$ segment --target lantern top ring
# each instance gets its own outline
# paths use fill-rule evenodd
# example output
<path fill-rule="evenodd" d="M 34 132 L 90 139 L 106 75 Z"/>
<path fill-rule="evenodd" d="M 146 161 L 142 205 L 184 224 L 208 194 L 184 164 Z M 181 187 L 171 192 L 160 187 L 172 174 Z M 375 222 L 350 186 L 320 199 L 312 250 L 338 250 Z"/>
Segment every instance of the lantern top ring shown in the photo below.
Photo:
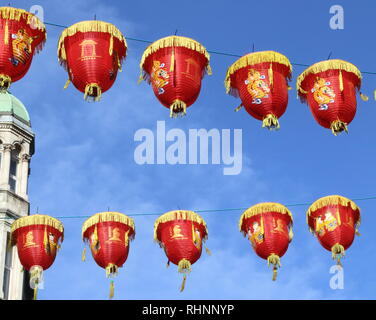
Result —
<path fill-rule="evenodd" d="M 240 58 L 236 61 L 228 68 L 225 80 L 225 84 L 226 92 L 229 93 L 231 86 L 231 81 L 230 76 L 240 69 L 249 66 L 262 63 L 278 63 L 286 66 L 289 70 L 288 78 L 291 79 L 292 66 L 288 58 L 284 55 L 275 51 L 261 51 L 257 52 L 253 52 L 245 55 Z"/>
<path fill-rule="evenodd" d="M 36 214 L 34 215 L 33 215 L 22 217 L 13 222 L 11 226 L 11 231 L 12 233 L 18 229 L 24 227 L 34 225 L 43 225 L 52 227 L 63 233 L 64 232 L 64 228 L 62 222 L 55 218 L 51 217 L 47 215 Z"/>
<path fill-rule="evenodd" d="M 241 216 L 239 222 L 239 230 L 242 231 L 243 221 L 248 218 L 267 212 L 277 212 L 283 214 L 288 214 L 291 220 L 291 225 L 293 221 L 293 217 L 292 214 L 289 210 L 288 208 L 281 204 L 272 202 L 263 202 L 265 203 L 260 203 L 253 206 L 244 211 L 244 212 Z"/>
<path fill-rule="evenodd" d="M 309 67 L 298 76 L 296 86 L 297 90 L 300 95 L 304 95 L 308 92 L 301 86 L 307 76 L 312 74 L 316 74 L 330 70 L 341 70 L 352 73 L 359 78 L 359 82 L 358 89 L 361 83 L 362 75 L 359 69 L 353 64 L 343 60 L 337 59 L 330 59 L 332 60 L 327 60 L 316 63 Z"/>
<path fill-rule="evenodd" d="M 116 222 L 124 224 L 128 226 L 133 230 L 132 235 L 133 237 L 134 235 L 135 227 L 134 220 L 126 215 L 119 212 L 101 212 L 95 214 L 89 218 L 83 223 L 82 230 L 82 236 L 83 236 L 87 229 L 98 223 L 103 222 Z"/>

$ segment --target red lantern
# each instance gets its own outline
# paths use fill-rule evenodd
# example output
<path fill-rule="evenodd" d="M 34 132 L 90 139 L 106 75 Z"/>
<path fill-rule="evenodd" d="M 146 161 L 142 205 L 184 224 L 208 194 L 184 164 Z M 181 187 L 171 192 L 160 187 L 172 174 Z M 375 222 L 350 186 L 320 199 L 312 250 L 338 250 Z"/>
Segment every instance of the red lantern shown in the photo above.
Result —
<path fill-rule="evenodd" d="M 33 55 L 41 50 L 46 40 L 46 32 L 44 24 L 34 15 L 24 10 L 10 7 L 0 7 L 0 39 L 0 90 L 6 90 L 10 87 L 11 82 L 15 82 L 25 76 L 32 62 Z"/>
<path fill-rule="evenodd" d="M 244 212 L 240 218 L 239 227 L 244 236 L 248 235 L 248 237 L 257 255 L 268 261 L 268 265 L 273 264 L 273 280 L 276 280 L 277 272 L 277 268 L 281 266 L 280 259 L 286 252 L 293 237 L 292 228 L 293 220 L 291 212 L 283 205 L 276 203 L 260 203 L 251 207 Z"/>
<path fill-rule="evenodd" d="M 170 109 L 170 117 L 182 116 L 186 114 L 186 108 L 193 104 L 199 96 L 201 85 L 201 81 L 205 73 L 212 74 L 209 63 L 210 57 L 207 51 L 201 44 L 194 40 L 189 38 L 178 36 L 170 36 L 161 39 L 151 44 L 145 51 L 142 57 L 140 65 L 141 71 L 140 81 L 145 80 L 151 83 L 155 95 L 164 106 Z"/>
<path fill-rule="evenodd" d="M 17 245 L 18 255 L 23 268 L 30 272 L 30 286 L 34 291 L 34 299 L 36 299 L 38 286 L 43 282 L 43 271 L 49 268 L 53 263 L 63 238 L 64 231 L 62 223 L 58 220 L 49 216 L 37 214 L 20 218 L 15 221 L 11 226 L 12 240 L 12 245 Z"/>
<path fill-rule="evenodd" d="M 332 252 L 332 258 L 337 260 L 337 262 L 340 266 L 340 259 L 345 255 L 345 251 L 350 247 L 354 240 L 355 234 L 359 235 L 357 228 L 360 223 L 360 210 L 354 202 L 344 197 L 336 195 L 320 198 L 311 205 L 307 212 L 307 223 L 309 226 L 311 232 L 315 234 L 322 246 L 326 249 Z"/>
<path fill-rule="evenodd" d="M 100 21 L 84 21 L 75 24 L 64 30 L 60 38 L 58 46 L 58 55 L 60 63 L 64 66 L 68 73 L 69 78 L 64 88 L 66 88 L 71 81 L 77 89 L 84 93 L 85 100 L 99 101 L 102 93 L 110 89 L 115 81 L 118 70 L 121 70 L 122 63 L 126 56 L 127 46 L 125 38 L 119 30 L 113 25 L 109 23 Z"/>
<path fill-rule="evenodd" d="M 106 270 L 106 276 L 112 278 L 116 276 L 118 272 L 118 268 L 122 267 L 127 259 L 129 251 L 129 242 L 134 239 L 135 233 L 134 220 L 121 213 L 117 212 L 102 212 L 94 215 L 85 221 L 82 228 L 82 232 L 83 240 L 89 244 L 93 258 L 99 266 Z M 110 298 L 112 298 L 114 294 L 114 284 L 111 280 L 110 287 Z M 86 248 L 85 247 L 82 259 L 84 262 L 85 258 Z"/>
<path fill-rule="evenodd" d="M 176 265 L 178 265 L 178 271 L 183 274 L 183 282 L 180 291 L 184 290 L 186 279 L 186 274 L 191 273 L 191 265 L 197 261 L 201 255 L 203 242 L 207 239 L 208 233 L 205 221 L 198 215 L 194 212 L 185 210 L 169 211 L 161 216 L 155 221 L 154 228 L 154 238 L 164 250 L 168 260 L 167 267 L 170 261 Z M 206 248 L 207 253 L 210 254 L 210 251 Z"/>
<path fill-rule="evenodd" d="M 342 60 L 327 60 L 314 64 L 307 69 L 297 78 L 297 86 L 298 94 L 302 102 L 307 102 L 315 119 L 323 127 L 331 129 L 334 136 L 343 131 L 349 132 L 347 126 L 355 118 L 357 102 L 356 99 L 356 91 L 360 89 L 362 76 L 357 67 L 350 63 Z M 369 99 L 361 93 L 361 98 L 365 101 Z"/>
<path fill-rule="evenodd" d="M 239 59 L 228 69 L 225 81 L 225 85 L 227 93 L 240 98 L 243 103 L 235 110 L 237 111 L 244 106 L 247 112 L 256 119 L 263 121 L 262 127 L 266 127 L 269 129 L 279 129 L 279 123 L 278 119 L 283 115 L 287 107 L 288 101 L 288 85 L 287 80 L 291 80 L 292 67 L 287 57 L 275 51 L 263 51 L 247 54 Z"/>

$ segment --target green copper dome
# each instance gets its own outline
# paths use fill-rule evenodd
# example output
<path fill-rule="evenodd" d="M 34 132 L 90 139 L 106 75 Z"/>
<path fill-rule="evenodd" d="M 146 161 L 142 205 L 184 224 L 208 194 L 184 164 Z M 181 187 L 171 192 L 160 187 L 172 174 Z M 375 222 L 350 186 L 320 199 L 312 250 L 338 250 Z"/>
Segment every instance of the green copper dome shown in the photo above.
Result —
<path fill-rule="evenodd" d="M 10 115 L 30 126 L 30 118 L 28 112 L 26 108 L 21 101 L 11 94 L 7 92 L 1 92 L 0 95 L 0 116 L 3 115 Z"/>

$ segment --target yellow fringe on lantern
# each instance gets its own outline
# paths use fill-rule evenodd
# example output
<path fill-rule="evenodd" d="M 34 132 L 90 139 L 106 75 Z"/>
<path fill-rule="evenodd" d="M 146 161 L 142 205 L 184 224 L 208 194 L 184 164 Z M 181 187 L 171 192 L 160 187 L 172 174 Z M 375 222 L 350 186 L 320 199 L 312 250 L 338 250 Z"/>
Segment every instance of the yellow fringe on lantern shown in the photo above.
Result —
<path fill-rule="evenodd" d="M 59 40 L 58 45 L 58 55 L 60 63 L 66 60 L 66 53 L 64 43 L 65 38 L 72 36 L 79 32 L 83 33 L 86 32 L 99 32 L 111 34 L 111 38 L 114 37 L 124 44 L 127 49 L 127 44 L 125 38 L 119 29 L 113 25 L 113 24 L 97 20 L 93 20 L 91 21 L 83 21 L 75 24 L 65 29 L 62 33 Z M 122 60 L 126 57 L 121 57 Z"/>
<path fill-rule="evenodd" d="M 102 93 L 101 91 L 101 87 L 98 84 L 94 83 L 90 83 L 92 84 L 87 84 L 85 88 L 84 99 L 85 100 L 91 100 L 96 101 L 94 102 L 100 101 Z"/>
<path fill-rule="evenodd" d="M 225 84 L 226 92 L 229 93 L 231 88 L 231 81 L 230 76 L 238 70 L 245 67 L 250 66 L 257 64 L 270 62 L 271 63 L 278 63 L 284 65 L 289 68 L 290 74 L 289 72 L 288 79 L 291 79 L 292 66 L 288 58 L 282 54 L 274 51 L 261 51 L 259 52 L 254 52 L 246 55 L 240 58 L 228 68 L 225 80 Z M 270 75 L 269 73 L 269 78 L 271 78 Z"/>
<path fill-rule="evenodd" d="M 291 220 L 291 225 L 293 221 L 293 217 L 291 212 L 284 206 L 278 203 L 268 202 L 264 202 L 266 203 L 260 203 L 253 206 L 247 209 L 241 216 L 239 222 L 239 229 L 244 235 L 245 237 L 246 233 L 242 229 L 244 219 L 245 219 L 261 214 L 265 212 L 277 212 L 283 214 L 288 214 Z"/>
<path fill-rule="evenodd" d="M 69 85 L 71 82 L 71 81 L 72 80 L 68 79 L 65 84 L 63 88 L 63 89 L 67 89 Z"/>
<path fill-rule="evenodd" d="M 346 131 L 344 132 L 348 133 L 347 123 L 344 122 L 340 120 L 336 120 L 332 122 L 330 127 L 333 134 L 336 136 L 343 131 Z"/>
<path fill-rule="evenodd" d="M 7 20 L 5 25 L 4 32 L 4 44 L 7 45 L 9 44 L 9 33 L 8 22 Z"/>
<path fill-rule="evenodd" d="M 96 214 L 95 214 L 89 218 L 83 223 L 82 230 L 82 236 L 83 236 L 87 229 L 101 222 L 118 222 L 126 225 L 130 227 L 133 231 L 130 237 L 128 234 L 128 238 L 133 239 L 134 239 L 135 227 L 134 220 L 124 214 L 117 212 L 101 212 Z"/>
<path fill-rule="evenodd" d="M 12 233 L 16 230 L 23 227 L 34 225 L 43 225 L 52 227 L 63 233 L 64 231 L 63 225 L 60 221 L 55 218 L 46 215 L 42 215 L 36 214 L 37 215 L 33 215 L 22 217 L 13 222 L 11 226 L 11 231 Z"/>
<path fill-rule="evenodd" d="M 178 272 L 181 273 L 190 273 L 191 271 L 191 265 L 190 261 L 187 260 L 187 259 L 183 259 L 179 261 L 178 266 Z"/>
<path fill-rule="evenodd" d="M 267 258 L 268 265 L 269 267 L 271 263 L 273 266 L 273 276 L 272 280 L 275 281 L 277 276 L 277 271 L 278 267 L 281 267 L 280 258 L 279 256 L 273 253 Z"/>
<path fill-rule="evenodd" d="M 118 266 L 115 264 L 111 263 L 107 265 L 105 269 L 106 273 L 106 277 L 113 277 L 117 276 L 118 272 Z"/>
<path fill-rule="evenodd" d="M 339 77 L 340 91 L 342 92 L 344 89 L 343 85 L 343 81 L 342 70 L 340 70 Z"/>
<path fill-rule="evenodd" d="M 19 9 L 11 7 L 0 7 L 0 17 L 5 20 L 11 20 L 20 21 L 21 19 L 25 20 L 27 24 L 39 30 L 44 31 L 45 31 L 45 26 L 38 18 L 38 17 L 33 14 L 22 9 Z"/>
<path fill-rule="evenodd" d="M 173 35 L 175 36 L 170 36 L 157 40 L 147 47 L 142 56 L 140 63 L 140 73 L 141 71 L 140 77 L 141 81 L 147 78 L 145 75 L 145 72 L 143 68 L 145 61 L 147 57 L 160 49 L 168 47 L 184 47 L 198 52 L 204 55 L 207 60 L 206 72 L 209 76 L 212 72 L 209 64 L 210 60 L 210 56 L 205 47 L 198 42 L 190 38 L 186 37 L 179 36 Z"/>
<path fill-rule="evenodd" d="M 294 234 L 293 233 L 292 226 L 290 223 L 289 232 L 289 242 L 291 242 L 293 238 Z"/>
<path fill-rule="evenodd" d="M 109 51 L 109 55 L 112 56 L 113 52 L 113 36 L 112 34 L 110 38 Z"/>
<path fill-rule="evenodd" d="M 160 241 L 157 236 L 157 230 L 159 226 L 159 224 L 161 224 L 172 221 L 179 220 L 186 220 L 195 222 L 201 225 L 205 228 L 205 235 L 202 240 L 206 240 L 207 238 L 208 232 L 206 224 L 203 218 L 196 213 L 192 211 L 186 210 L 176 210 L 174 211 L 170 211 L 162 215 L 158 218 L 156 220 L 154 224 L 154 240 L 159 243 L 160 243 Z"/>
<path fill-rule="evenodd" d="M 11 82 L 12 82 L 10 77 L 9 76 L 4 74 L 0 74 L 0 92 L 5 91 L 10 88 Z"/>
<path fill-rule="evenodd" d="M 170 117 L 173 118 L 181 117 L 185 115 L 186 115 L 186 111 L 187 107 L 185 102 L 181 100 L 177 99 L 170 105 Z"/>
<path fill-rule="evenodd" d="M 262 128 L 266 127 L 267 128 L 270 130 L 276 130 L 280 129 L 280 127 L 278 119 L 274 114 L 268 114 L 263 120 L 262 124 Z"/>
<path fill-rule="evenodd" d="M 297 79 L 296 86 L 298 92 L 300 96 L 304 96 L 307 93 L 301 86 L 302 83 L 308 75 L 312 74 L 316 74 L 333 69 L 334 70 L 341 70 L 346 71 L 352 73 L 357 76 L 359 80 L 358 89 L 360 88 L 361 84 L 362 76 L 360 70 L 354 65 L 346 61 L 337 59 L 327 60 L 316 63 L 308 68 L 299 75 Z"/>
<path fill-rule="evenodd" d="M 359 216 L 358 220 L 354 222 L 354 223 L 356 227 L 360 225 L 360 208 L 351 200 L 345 197 L 338 195 L 329 195 L 331 196 L 326 196 L 319 199 L 314 202 L 308 209 L 306 213 L 306 221 L 308 225 L 308 219 L 311 214 L 320 209 L 326 206 L 333 205 L 339 205 L 344 206 L 346 207 L 350 205 L 352 210 L 357 211 L 359 212 Z M 313 230 L 310 229 L 310 230 L 313 234 Z"/>
<path fill-rule="evenodd" d="M 82 261 L 85 261 L 86 259 L 86 248 L 85 246 L 82 252 Z"/>
<path fill-rule="evenodd" d="M 337 243 L 334 245 L 333 245 L 331 249 L 333 261 L 337 259 L 337 264 L 341 266 L 341 261 L 339 260 L 345 256 L 345 250 L 343 246 L 341 244 Z"/>

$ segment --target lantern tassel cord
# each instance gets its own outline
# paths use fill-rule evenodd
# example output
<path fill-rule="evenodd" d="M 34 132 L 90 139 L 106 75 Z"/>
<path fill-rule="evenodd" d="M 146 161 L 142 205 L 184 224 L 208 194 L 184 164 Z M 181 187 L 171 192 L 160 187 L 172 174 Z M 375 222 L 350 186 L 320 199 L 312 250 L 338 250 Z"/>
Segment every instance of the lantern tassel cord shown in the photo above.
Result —
<path fill-rule="evenodd" d="M 109 298 L 110 299 L 112 299 L 114 297 L 114 293 L 115 285 L 114 287 L 114 283 L 113 279 L 110 283 Z"/>
<path fill-rule="evenodd" d="M 267 258 L 268 265 L 269 267 L 271 263 L 273 266 L 273 275 L 272 280 L 275 281 L 277 276 L 277 271 L 278 267 L 281 267 L 280 258 L 279 256 L 273 253 Z"/>
<path fill-rule="evenodd" d="M 183 276 L 183 280 L 181 285 L 180 292 L 183 292 L 185 288 L 186 280 L 187 277 L 185 273 Z"/>
<path fill-rule="evenodd" d="M 266 127 L 267 128 L 270 130 L 276 130 L 280 129 L 280 127 L 278 119 L 274 114 L 268 114 L 263 120 L 262 124 L 262 128 Z"/>
<path fill-rule="evenodd" d="M 71 82 L 71 81 L 72 80 L 68 79 L 65 84 L 63 88 L 63 89 L 67 89 L 69 85 Z"/>
<path fill-rule="evenodd" d="M 36 286 L 34 289 L 33 300 L 37 300 L 38 287 Z"/>

